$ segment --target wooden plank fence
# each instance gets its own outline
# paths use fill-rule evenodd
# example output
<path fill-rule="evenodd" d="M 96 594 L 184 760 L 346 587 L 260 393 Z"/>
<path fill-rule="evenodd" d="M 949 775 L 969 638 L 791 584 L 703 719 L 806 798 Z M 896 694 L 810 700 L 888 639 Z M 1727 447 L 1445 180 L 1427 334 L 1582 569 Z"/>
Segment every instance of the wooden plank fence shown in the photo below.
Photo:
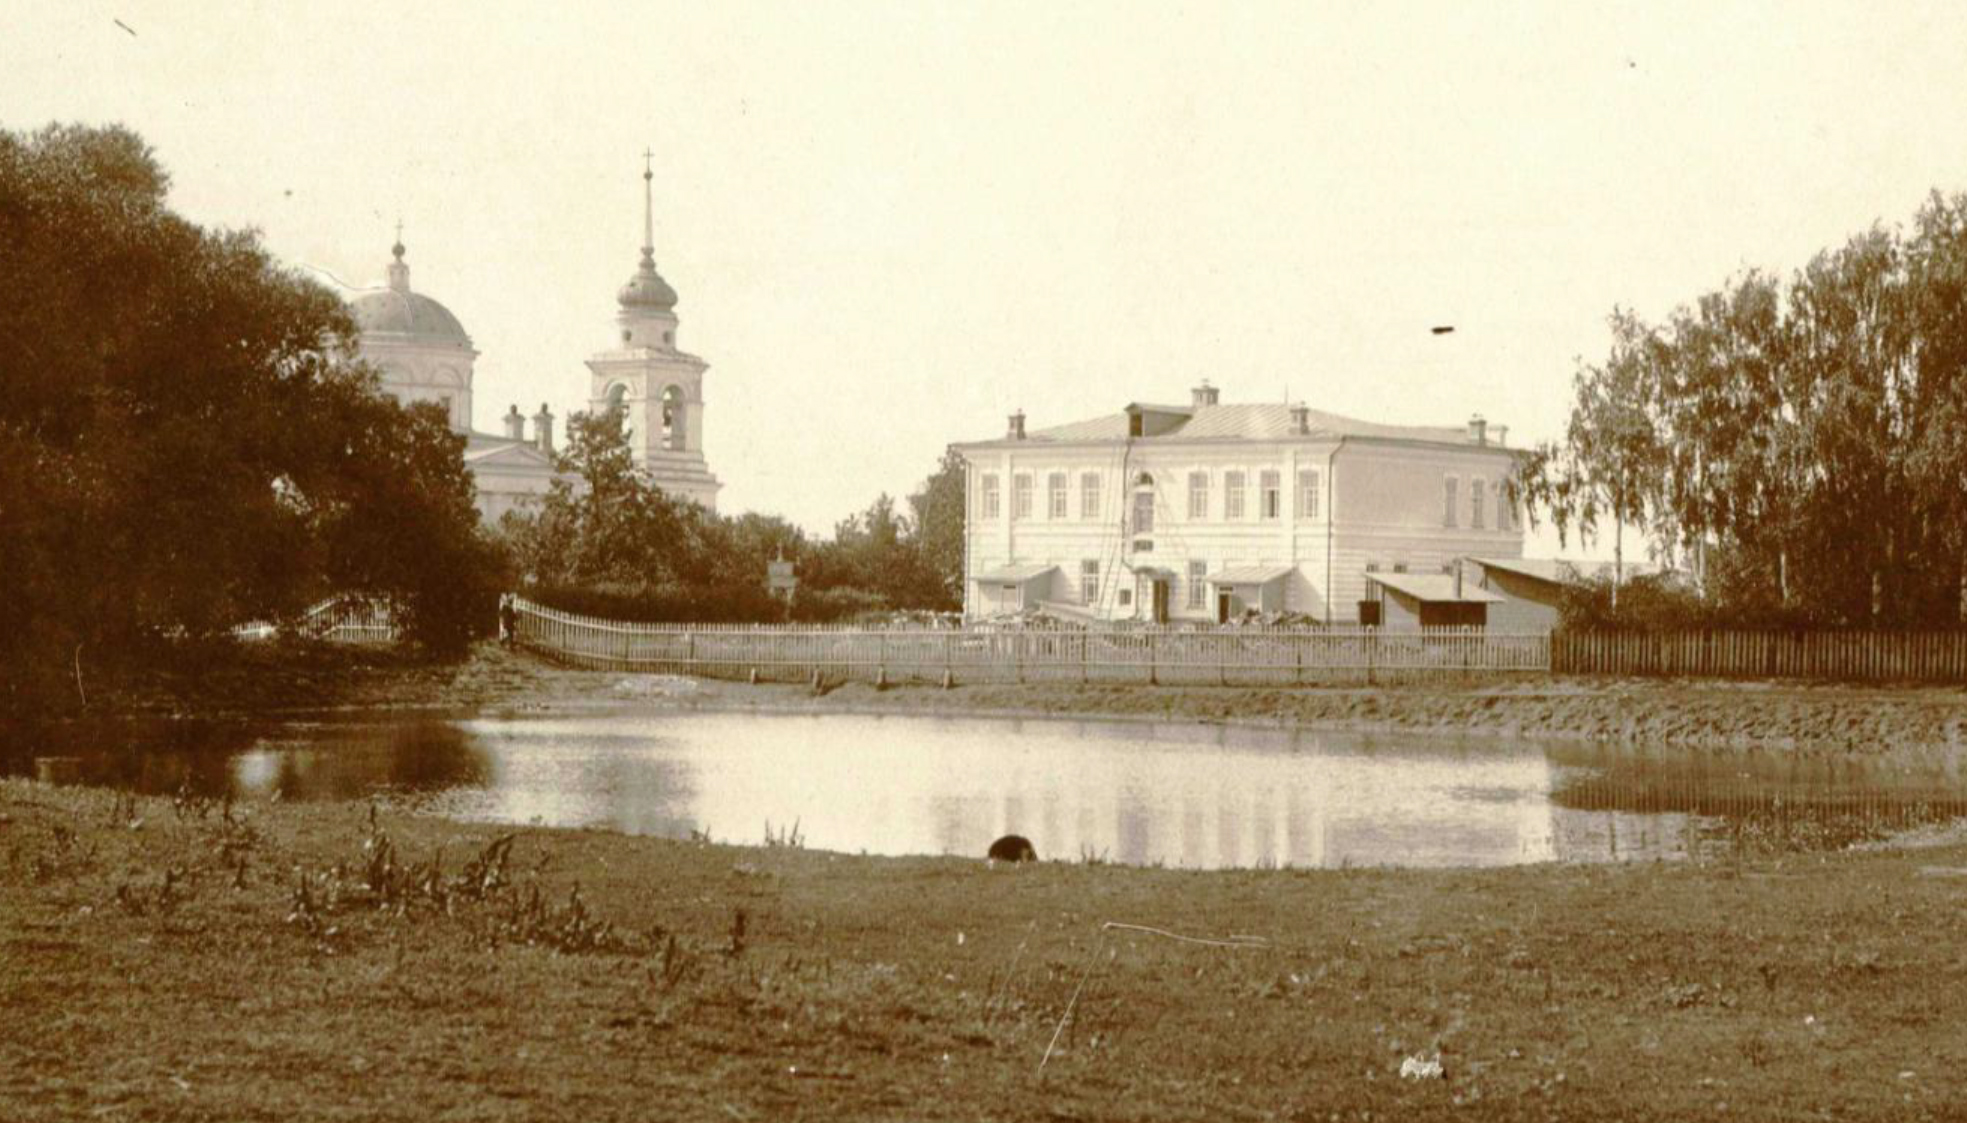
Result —
<path fill-rule="evenodd" d="M 958 628 L 632 624 L 564 613 L 518 598 L 517 640 L 522 646 L 581 666 L 769 681 L 806 681 L 816 674 L 830 681 L 963 684 L 1022 682 L 1139 683 L 1158 685 L 1294 685 L 1333 682 L 1374 682 L 1548 671 L 1551 651 L 1546 633 L 1501 633 L 1455 627 L 1396 632 L 1370 628 L 1228 627 L 1207 629 L 1104 627 L 1021 630 Z"/>
<path fill-rule="evenodd" d="M 1792 678 L 1843 681 L 1967 682 L 1967 631 L 1899 632 L 1755 632 L 1723 631 L 1664 633 L 1599 631 L 1557 632 L 1551 638 L 1551 669 L 1556 673 L 1739 678 Z"/>

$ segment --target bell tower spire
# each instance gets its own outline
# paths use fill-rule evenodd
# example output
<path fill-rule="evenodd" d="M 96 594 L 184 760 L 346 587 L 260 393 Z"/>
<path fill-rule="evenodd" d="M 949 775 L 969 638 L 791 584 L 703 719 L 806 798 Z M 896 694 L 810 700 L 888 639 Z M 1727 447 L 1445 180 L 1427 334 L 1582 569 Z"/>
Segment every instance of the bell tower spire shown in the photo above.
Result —
<path fill-rule="evenodd" d="M 643 176 L 645 183 L 645 228 L 642 246 L 642 259 L 647 266 L 653 269 L 653 242 L 652 165 L 653 151 L 645 148 L 645 171 Z"/>

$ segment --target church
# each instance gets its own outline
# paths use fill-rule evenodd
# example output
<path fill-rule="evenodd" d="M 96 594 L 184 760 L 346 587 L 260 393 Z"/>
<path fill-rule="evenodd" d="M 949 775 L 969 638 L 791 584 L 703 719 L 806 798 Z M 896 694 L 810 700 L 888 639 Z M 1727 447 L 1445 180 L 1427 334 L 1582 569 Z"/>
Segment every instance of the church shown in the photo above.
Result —
<path fill-rule="evenodd" d="M 356 295 L 349 303 L 359 331 L 357 354 L 379 370 L 383 390 L 402 403 L 431 402 L 441 407 L 454 430 L 467 438 L 463 461 L 476 480 L 480 518 L 494 523 L 509 511 L 524 510 L 541 502 L 561 474 L 555 469 L 554 416 L 545 402 L 529 419 L 513 404 L 501 420 L 501 434 L 480 431 L 473 425 L 473 367 L 479 354 L 459 319 L 439 301 L 412 288 L 400 228 L 383 287 Z M 657 272 L 653 250 L 652 170 L 645 154 L 645 232 L 637 270 L 617 294 L 617 341 L 589 357 L 589 411 L 620 410 L 635 463 L 665 492 L 714 510 L 721 483 L 709 469 L 703 450 L 703 383 L 708 363 L 677 348 L 677 293 Z"/>

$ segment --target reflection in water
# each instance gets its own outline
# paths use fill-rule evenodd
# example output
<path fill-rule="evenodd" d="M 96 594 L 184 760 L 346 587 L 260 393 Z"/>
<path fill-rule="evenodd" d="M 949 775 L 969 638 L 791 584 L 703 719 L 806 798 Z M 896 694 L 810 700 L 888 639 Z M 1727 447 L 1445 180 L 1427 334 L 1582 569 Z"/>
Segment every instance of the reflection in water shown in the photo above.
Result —
<path fill-rule="evenodd" d="M 753 843 L 796 822 L 808 846 L 847 851 L 981 855 L 992 838 L 1011 832 L 1032 837 L 1043 857 L 1192 866 L 1488 865 L 1553 860 L 1632 860 L 1703 852 L 1775 826 L 1825 846 L 1874 830 L 1967 815 L 1960 757 L 1810 760 L 1792 755 L 1637 752 L 1609 748 L 1278 731 L 1184 724 L 646 712 L 569 717 L 451 721 L 425 718 L 267 729 L 183 722 L 68 733 L 24 751 L 0 733 L 0 767 L 22 773 L 51 744 L 82 757 L 88 781 L 156 792 L 195 790 L 306 799 L 358 799 L 379 790 L 424 793 L 432 810 L 472 820 L 609 828 L 671 837 L 697 831 L 723 841 Z M 1811 826 L 1836 817 L 1857 830 Z"/>

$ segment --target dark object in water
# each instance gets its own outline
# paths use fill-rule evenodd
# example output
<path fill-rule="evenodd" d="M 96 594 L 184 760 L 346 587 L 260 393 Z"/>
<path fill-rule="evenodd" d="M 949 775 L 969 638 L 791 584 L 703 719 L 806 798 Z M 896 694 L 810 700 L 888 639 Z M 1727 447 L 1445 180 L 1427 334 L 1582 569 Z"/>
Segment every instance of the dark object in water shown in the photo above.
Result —
<path fill-rule="evenodd" d="M 1033 844 L 1023 836 L 1013 834 L 1001 837 L 991 844 L 988 851 L 988 858 L 994 861 L 1019 862 L 1036 862 L 1038 858 Z"/>

